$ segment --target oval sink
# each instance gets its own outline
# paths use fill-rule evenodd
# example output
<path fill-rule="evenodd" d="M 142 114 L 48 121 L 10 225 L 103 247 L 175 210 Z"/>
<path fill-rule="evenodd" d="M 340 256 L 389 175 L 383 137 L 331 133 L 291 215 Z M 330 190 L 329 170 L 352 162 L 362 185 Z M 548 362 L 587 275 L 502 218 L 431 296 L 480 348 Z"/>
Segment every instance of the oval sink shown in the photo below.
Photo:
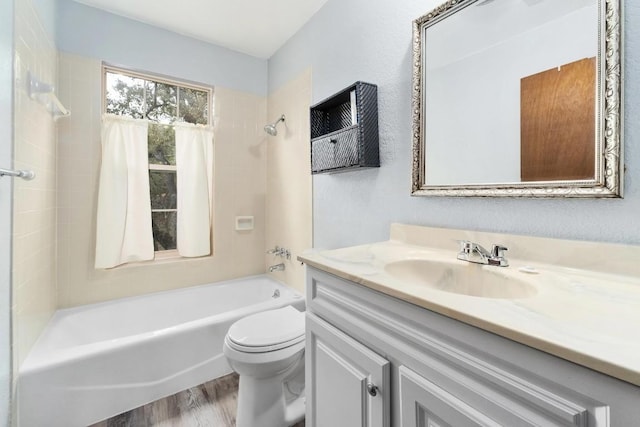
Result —
<path fill-rule="evenodd" d="M 486 266 L 462 261 L 458 262 L 449 262 L 414 259 L 391 262 L 385 266 L 385 271 L 392 276 L 409 284 L 423 286 L 440 291 L 470 296 L 486 298 L 509 299 L 528 298 L 537 294 L 536 286 L 499 270 L 503 267 Z"/>

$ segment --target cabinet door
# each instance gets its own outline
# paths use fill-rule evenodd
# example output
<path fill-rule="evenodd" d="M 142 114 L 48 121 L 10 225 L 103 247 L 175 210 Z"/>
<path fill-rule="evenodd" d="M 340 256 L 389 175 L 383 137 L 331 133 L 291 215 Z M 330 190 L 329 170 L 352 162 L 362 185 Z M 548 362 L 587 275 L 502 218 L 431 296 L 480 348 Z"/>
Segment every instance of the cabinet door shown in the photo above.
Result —
<path fill-rule="evenodd" d="M 307 426 L 312 427 L 389 427 L 390 401 L 389 362 L 382 357 L 311 313 L 307 313 L 306 385 L 307 395 Z"/>

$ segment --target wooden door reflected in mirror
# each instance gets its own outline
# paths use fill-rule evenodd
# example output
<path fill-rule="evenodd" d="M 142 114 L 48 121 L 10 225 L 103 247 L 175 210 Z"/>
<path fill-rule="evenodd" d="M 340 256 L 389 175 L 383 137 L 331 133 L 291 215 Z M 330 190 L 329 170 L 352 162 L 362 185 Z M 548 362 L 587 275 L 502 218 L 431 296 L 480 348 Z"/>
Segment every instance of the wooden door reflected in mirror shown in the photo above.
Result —
<path fill-rule="evenodd" d="M 595 175 L 595 69 L 595 58 L 586 58 L 521 79 L 520 113 L 521 143 L 521 181 L 582 180 L 593 179 Z"/>

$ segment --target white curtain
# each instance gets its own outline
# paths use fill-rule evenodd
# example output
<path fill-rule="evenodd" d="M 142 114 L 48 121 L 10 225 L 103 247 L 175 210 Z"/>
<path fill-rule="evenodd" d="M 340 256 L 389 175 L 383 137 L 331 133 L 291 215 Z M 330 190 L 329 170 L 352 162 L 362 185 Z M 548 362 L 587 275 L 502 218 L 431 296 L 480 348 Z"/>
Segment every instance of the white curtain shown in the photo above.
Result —
<path fill-rule="evenodd" d="M 111 115 L 104 115 L 102 122 L 102 158 L 99 188 L 97 220 L 96 251 L 95 268 L 109 268 L 129 262 L 150 260 L 154 258 L 154 247 L 152 234 L 147 145 L 148 123 L 142 120 L 137 120 Z"/>
<path fill-rule="evenodd" d="M 211 127 L 181 124 L 175 126 L 177 182 L 177 249 L 179 254 L 184 257 L 197 257 L 211 254 L 211 229 L 213 185 L 213 131 Z"/>

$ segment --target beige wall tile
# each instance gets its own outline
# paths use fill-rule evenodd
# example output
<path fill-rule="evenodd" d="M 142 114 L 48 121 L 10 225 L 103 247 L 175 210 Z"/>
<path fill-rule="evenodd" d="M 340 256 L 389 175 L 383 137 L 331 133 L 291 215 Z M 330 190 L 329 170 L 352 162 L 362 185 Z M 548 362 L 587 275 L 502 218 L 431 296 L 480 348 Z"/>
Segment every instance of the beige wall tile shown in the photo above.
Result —
<path fill-rule="evenodd" d="M 307 70 L 268 97 L 268 121 L 272 121 L 285 113 L 286 121 L 278 125 L 278 136 L 268 136 L 267 152 L 266 241 L 268 249 L 278 246 L 291 250 L 291 259 L 287 260 L 267 254 L 265 260 L 267 266 L 283 262 L 286 270 L 271 273 L 275 278 L 300 291 L 304 291 L 304 269 L 295 258 L 303 251 L 312 247 L 312 183 L 310 169 L 310 145 L 309 112 L 311 96 L 311 70 Z"/>
<path fill-rule="evenodd" d="M 32 169 L 36 174 L 34 181 L 14 180 L 13 265 L 13 336 L 14 376 L 34 343 L 57 306 L 56 286 L 57 282 L 56 261 L 56 125 L 51 115 L 42 104 L 29 98 L 27 91 L 27 74 L 28 70 L 44 82 L 56 85 L 57 67 L 57 53 L 39 21 L 30 0 L 16 2 L 15 54 L 14 143 L 14 167 Z"/>
<path fill-rule="evenodd" d="M 215 142 L 214 187 L 214 255 L 206 258 L 168 260 L 128 265 L 105 271 L 93 269 L 95 246 L 95 220 L 101 147 L 100 136 L 101 63 L 96 60 L 61 52 L 59 60 L 59 72 L 63 78 L 60 85 L 60 98 L 71 111 L 79 111 L 60 124 L 58 131 L 59 152 L 57 165 L 59 186 L 57 227 L 60 237 L 58 243 L 58 304 L 61 308 L 223 280 L 264 272 L 266 168 L 266 149 L 261 127 L 266 120 L 266 98 L 219 87 L 214 88 Z M 238 233 L 235 229 L 235 215 L 253 215 L 256 220 L 256 228 L 248 233 Z"/>

